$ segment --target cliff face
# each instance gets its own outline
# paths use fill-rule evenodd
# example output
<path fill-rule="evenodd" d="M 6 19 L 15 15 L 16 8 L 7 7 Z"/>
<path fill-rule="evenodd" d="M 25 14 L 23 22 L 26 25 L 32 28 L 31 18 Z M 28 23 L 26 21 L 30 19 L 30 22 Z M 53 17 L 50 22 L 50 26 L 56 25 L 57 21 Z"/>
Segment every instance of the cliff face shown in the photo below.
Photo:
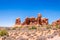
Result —
<path fill-rule="evenodd" d="M 37 25 L 37 24 L 41 25 L 46 24 L 44 25 L 48 25 L 48 19 L 46 18 L 42 18 L 42 15 L 40 14 L 38 14 L 37 18 L 32 17 L 28 18 L 30 17 L 25 18 L 24 22 L 22 24 L 20 18 L 17 18 L 15 24 L 16 25 L 21 25 L 19 24 L 24 25 L 28 25 L 32 24 L 33 26 L 33 24 Z"/>

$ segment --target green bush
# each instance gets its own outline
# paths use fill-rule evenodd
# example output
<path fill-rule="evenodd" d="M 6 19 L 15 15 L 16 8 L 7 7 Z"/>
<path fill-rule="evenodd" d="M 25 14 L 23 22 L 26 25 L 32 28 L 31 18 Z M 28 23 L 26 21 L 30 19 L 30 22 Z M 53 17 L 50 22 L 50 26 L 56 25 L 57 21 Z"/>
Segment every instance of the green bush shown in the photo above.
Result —
<path fill-rule="evenodd" d="M 60 29 L 60 26 L 58 25 L 56 25 L 56 28 Z"/>
<path fill-rule="evenodd" d="M 13 27 L 12 30 L 14 30 L 22 28 L 22 26 L 20 27 Z"/>
<path fill-rule="evenodd" d="M 31 29 L 38 29 L 34 26 L 30 27 L 32 28 L 28 28 Z"/>
<path fill-rule="evenodd" d="M 6 30 L 0 30 L 0 36 L 4 36 L 9 34 L 8 33 Z"/>

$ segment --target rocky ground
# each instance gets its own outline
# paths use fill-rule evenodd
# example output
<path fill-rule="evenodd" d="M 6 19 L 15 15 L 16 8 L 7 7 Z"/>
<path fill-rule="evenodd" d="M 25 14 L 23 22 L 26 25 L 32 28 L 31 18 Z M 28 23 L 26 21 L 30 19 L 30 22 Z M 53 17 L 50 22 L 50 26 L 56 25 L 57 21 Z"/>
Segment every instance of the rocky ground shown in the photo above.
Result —
<path fill-rule="evenodd" d="M 7 32 L 8 30 L 8 35 L 2 36 L 0 36 L 0 40 L 60 40 L 60 29 L 53 28 L 49 28 L 49 29 L 45 27 L 32 28 L 24 27 L 25 28 L 17 27 L 15 28 L 10 28 L 12 29 L 6 28 Z"/>

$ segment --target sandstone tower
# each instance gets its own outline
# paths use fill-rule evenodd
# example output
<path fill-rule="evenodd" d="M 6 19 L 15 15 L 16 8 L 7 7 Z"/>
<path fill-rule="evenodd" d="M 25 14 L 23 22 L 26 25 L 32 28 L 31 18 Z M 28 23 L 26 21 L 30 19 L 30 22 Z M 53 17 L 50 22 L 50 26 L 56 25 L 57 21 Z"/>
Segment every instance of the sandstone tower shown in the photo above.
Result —
<path fill-rule="evenodd" d="M 15 25 L 20 25 L 21 23 L 21 22 L 20 18 L 16 18 L 16 19 Z"/>

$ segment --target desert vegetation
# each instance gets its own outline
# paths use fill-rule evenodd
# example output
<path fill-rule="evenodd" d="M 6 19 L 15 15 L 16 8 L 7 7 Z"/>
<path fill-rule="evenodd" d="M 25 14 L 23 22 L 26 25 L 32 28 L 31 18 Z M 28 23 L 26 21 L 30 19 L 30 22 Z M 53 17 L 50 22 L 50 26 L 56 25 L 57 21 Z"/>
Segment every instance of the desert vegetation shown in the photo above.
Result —
<path fill-rule="evenodd" d="M 8 35 L 8 34 L 7 30 L 0 30 L 0 36 L 4 36 Z"/>
<path fill-rule="evenodd" d="M 54 30 L 53 28 L 55 27 L 51 27 L 51 25 L 47 25 L 49 26 L 43 26 L 45 27 L 39 26 L 35 27 L 37 26 L 28 26 L 22 27 L 24 26 L 20 27 L 22 26 L 16 27 L 11 27 L 10 30 L 4 29 L 5 30 L 0 30 L 0 39 L 9 40 L 49 40 L 50 39 L 51 40 L 55 38 L 53 37 L 60 37 L 60 28 L 57 28 L 56 25 Z"/>

